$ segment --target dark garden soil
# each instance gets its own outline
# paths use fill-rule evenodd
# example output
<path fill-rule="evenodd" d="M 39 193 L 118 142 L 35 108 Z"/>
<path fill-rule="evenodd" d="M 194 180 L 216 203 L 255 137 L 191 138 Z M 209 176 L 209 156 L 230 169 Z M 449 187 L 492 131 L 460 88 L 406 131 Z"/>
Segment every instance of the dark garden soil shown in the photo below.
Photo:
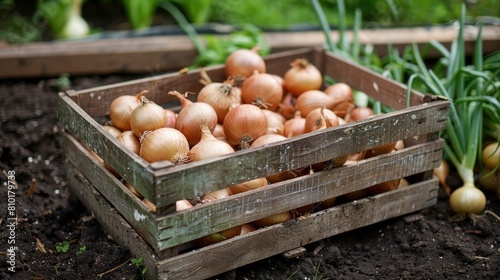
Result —
<path fill-rule="evenodd" d="M 92 216 L 68 189 L 60 136 L 61 127 L 58 123 L 56 100 L 57 93 L 53 80 L 31 80 L 27 81 L 0 81 L 0 168 L 2 185 L 0 193 L 0 279 L 142 279 L 139 270 L 130 260 L 135 257 L 126 249 L 115 243 Z M 485 215 L 473 223 L 470 218 L 460 222 L 448 221 L 452 214 L 448 206 L 446 195 L 442 191 L 436 205 L 424 210 L 336 236 L 306 246 L 307 253 L 292 259 L 286 259 L 279 255 L 237 269 L 213 278 L 220 279 L 483 279 L 500 279 L 500 222 L 491 215 Z M 72 80 L 72 88 L 79 89 L 119 82 L 123 77 L 111 76 L 107 77 L 80 77 Z M 14 175 L 18 188 L 14 190 L 17 221 L 14 228 L 9 228 L 11 222 L 8 210 L 7 175 Z M 500 215 L 500 200 L 492 193 L 488 193 L 487 209 Z M 9 250 L 13 239 L 16 247 L 14 273 L 9 271 L 11 257 Z M 63 240 L 71 243 L 67 252 L 57 252 L 64 248 Z M 460 182 L 452 177 L 449 183 L 455 188 Z M 32 185 L 35 191 L 30 195 L 29 190 Z"/>

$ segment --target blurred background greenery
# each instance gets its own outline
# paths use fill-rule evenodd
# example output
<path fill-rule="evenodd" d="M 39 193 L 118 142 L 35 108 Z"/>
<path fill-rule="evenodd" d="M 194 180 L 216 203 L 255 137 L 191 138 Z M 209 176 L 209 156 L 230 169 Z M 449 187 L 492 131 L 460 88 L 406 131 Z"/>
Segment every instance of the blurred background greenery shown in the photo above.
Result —
<path fill-rule="evenodd" d="M 32 1 L 18 0 L 0 0 L 0 39 L 9 43 L 19 43 L 66 38 L 68 37 L 60 34 L 62 28 L 58 22 L 68 20 L 64 11 L 69 11 L 72 3 L 81 1 L 81 16 L 88 24 L 90 33 L 100 33 L 110 31 L 137 30 L 137 29 L 158 26 L 176 26 L 179 22 L 179 17 L 173 16 L 172 11 L 165 8 L 167 4 L 180 12 L 182 17 L 197 29 L 212 23 L 234 25 L 252 24 L 265 31 L 280 30 L 318 29 L 319 23 L 309 0 L 251 0 L 246 1 L 236 0 L 215 1 L 211 0 L 122 0 L 45 0 Z M 345 0 L 346 22 L 348 27 L 352 26 L 356 8 L 362 12 L 363 28 L 377 28 L 436 25 L 449 24 L 459 17 L 461 2 L 467 5 L 467 15 L 470 21 L 475 21 L 481 16 L 491 23 L 497 24 L 500 16 L 500 1 L 496 0 Z M 337 0 L 320 0 L 321 4 L 333 29 L 338 25 Z"/>

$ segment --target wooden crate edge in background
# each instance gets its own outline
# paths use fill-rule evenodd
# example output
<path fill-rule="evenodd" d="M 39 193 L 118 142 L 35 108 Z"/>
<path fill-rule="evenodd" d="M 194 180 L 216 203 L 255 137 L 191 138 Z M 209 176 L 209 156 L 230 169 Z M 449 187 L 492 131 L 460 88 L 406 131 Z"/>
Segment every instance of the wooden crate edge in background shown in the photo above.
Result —
<path fill-rule="evenodd" d="M 66 73 L 73 76 L 80 75 L 91 75 L 120 73 L 125 74 L 144 74 L 155 75 L 167 72 L 174 72 L 191 65 L 197 54 L 193 45 L 187 36 L 179 35 L 136 37 L 120 39 L 108 39 L 73 41 L 42 42 L 19 45 L 10 45 L 0 46 L 0 79 L 15 78 L 39 78 L 56 77 Z M 458 34 L 458 30 L 453 26 L 439 26 L 437 27 L 423 27 L 380 29 L 363 29 L 359 35 L 359 43 L 364 44 L 372 44 L 376 53 L 381 56 L 386 55 L 388 43 L 401 52 L 407 46 L 415 42 L 422 49 L 431 39 L 442 43 L 445 47 L 449 47 Z M 325 40 L 322 31 L 308 31 L 306 32 L 270 32 L 265 34 L 266 40 L 274 53 L 293 49 L 308 47 L 323 47 Z M 488 25 L 483 27 L 482 35 L 483 39 L 483 53 L 490 53 L 498 50 L 500 42 L 500 26 Z M 472 54 L 474 44 L 477 34 L 477 27 L 467 25 L 464 36 L 466 51 L 468 55 Z M 431 59 L 436 58 L 438 53 L 431 50 L 426 56 Z M 331 36 L 335 42 L 339 36 L 338 31 L 332 31 Z M 347 38 L 352 39 L 353 32 L 347 32 Z M 221 37 L 226 35 L 217 35 Z"/>

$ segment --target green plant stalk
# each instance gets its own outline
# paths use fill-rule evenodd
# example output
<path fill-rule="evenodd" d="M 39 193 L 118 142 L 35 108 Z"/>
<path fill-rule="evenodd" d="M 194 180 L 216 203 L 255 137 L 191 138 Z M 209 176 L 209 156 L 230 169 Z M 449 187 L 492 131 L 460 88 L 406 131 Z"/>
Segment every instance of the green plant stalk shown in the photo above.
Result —
<path fill-rule="evenodd" d="M 346 13 L 344 0 L 337 0 L 337 5 L 339 16 L 339 40 L 338 44 L 340 49 L 344 51 L 348 50 L 348 42 L 347 42 L 345 37 L 346 27 Z"/>
<path fill-rule="evenodd" d="M 314 10 L 319 21 L 323 32 L 325 36 L 327 50 L 331 52 L 337 52 L 338 50 L 331 38 L 331 30 L 329 26 L 328 20 L 326 19 L 325 14 L 318 0 L 311 0 Z"/>
<path fill-rule="evenodd" d="M 355 18 L 353 31 L 354 37 L 353 36 L 352 52 L 352 56 L 353 60 L 357 62 L 359 61 L 360 51 L 361 49 L 359 41 L 359 33 L 361 28 L 362 14 L 361 10 L 360 9 L 356 9 L 355 14 Z"/>
<path fill-rule="evenodd" d="M 151 23 L 158 4 L 158 0 L 123 0 L 123 4 L 129 21 L 133 29 L 138 29 L 145 28 L 149 27 Z"/>
<path fill-rule="evenodd" d="M 179 9 L 169 1 L 162 1 L 159 3 L 159 7 L 164 9 L 171 14 L 179 25 L 189 37 L 198 53 L 201 53 L 206 49 L 200 37 L 194 28 L 187 20 Z"/>

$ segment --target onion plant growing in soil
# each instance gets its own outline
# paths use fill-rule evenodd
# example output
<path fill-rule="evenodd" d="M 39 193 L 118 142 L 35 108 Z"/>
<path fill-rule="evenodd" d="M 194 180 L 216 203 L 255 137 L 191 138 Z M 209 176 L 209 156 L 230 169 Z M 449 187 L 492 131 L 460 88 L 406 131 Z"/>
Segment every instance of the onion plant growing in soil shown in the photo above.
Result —
<path fill-rule="evenodd" d="M 424 50 L 432 48 L 440 53 L 441 57 L 432 68 L 426 65 L 417 45 L 407 46 L 402 56 L 394 49 L 389 46 L 387 58 L 381 59 L 373 55 L 368 45 L 362 50 L 357 40 L 360 24 L 360 12 L 356 11 L 354 30 L 354 39 L 351 46 L 345 39 L 344 32 L 340 32 L 339 41 L 335 44 L 329 35 L 330 30 L 324 13 L 318 0 L 311 0 L 326 37 L 326 47 L 330 51 L 366 66 L 388 78 L 408 83 L 408 107 L 410 90 L 414 88 L 422 92 L 428 92 L 452 101 L 446 129 L 440 135 L 445 141 L 443 163 L 454 167 L 463 183 L 462 187 L 450 191 L 450 209 L 460 217 L 484 213 L 487 198 L 479 187 L 500 192 L 499 173 L 500 164 L 498 160 L 500 135 L 500 81 L 499 76 L 500 52 L 485 56 L 482 51 L 482 24 L 477 28 L 478 32 L 471 65 L 466 64 L 464 38 L 465 6 L 462 6 L 458 35 L 450 50 L 437 41 L 431 41 Z M 338 1 L 340 27 L 345 28 L 345 11 L 343 1 Z M 381 111 L 388 109 L 369 99 L 365 104 L 377 104 Z M 447 178 L 439 178 L 444 186 Z M 441 174 L 441 168 L 435 174 Z"/>
<path fill-rule="evenodd" d="M 409 80 L 409 89 L 417 77 L 429 91 L 452 101 L 446 129 L 441 136 L 446 140 L 444 146 L 445 157 L 456 169 L 464 185 L 453 191 L 450 197 L 450 208 L 459 215 L 470 214 L 480 214 L 485 210 L 486 202 L 486 197 L 477 185 L 477 171 L 486 169 L 482 161 L 483 147 L 486 142 L 499 142 L 498 132 L 494 132 L 500 123 L 500 109 L 498 68 L 490 68 L 489 59 L 483 58 L 481 37 L 482 25 L 479 25 L 472 66 L 466 64 L 465 50 L 463 34 L 464 30 L 465 7 L 463 6 L 458 37 L 449 51 L 437 42 L 432 42 L 432 46 L 442 53 L 442 58 L 433 69 L 428 69 L 425 65 L 417 47 L 413 45 L 412 50 L 414 67 L 409 69 L 415 69 Z M 498 169 L 498 160 L 489 166 Z M 493 55 L 493 59 L 497 59 L 498 53 Z"/>

